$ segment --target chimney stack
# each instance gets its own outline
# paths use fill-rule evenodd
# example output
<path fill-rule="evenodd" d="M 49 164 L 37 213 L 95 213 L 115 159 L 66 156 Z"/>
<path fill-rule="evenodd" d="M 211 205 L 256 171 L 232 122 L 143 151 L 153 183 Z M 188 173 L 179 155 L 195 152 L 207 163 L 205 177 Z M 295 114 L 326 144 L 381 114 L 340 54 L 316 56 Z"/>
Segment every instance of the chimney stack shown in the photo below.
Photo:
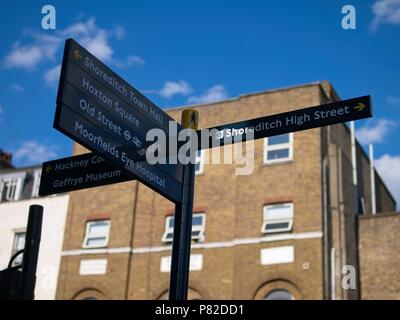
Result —
<path fill-rule="evenodd" d="M 12 158 L 12 154 L 6 152 L 1 149 L 0 150 L 0 169 L 8 168 L 12 168 L 14 167 L 11 163 Z"/>

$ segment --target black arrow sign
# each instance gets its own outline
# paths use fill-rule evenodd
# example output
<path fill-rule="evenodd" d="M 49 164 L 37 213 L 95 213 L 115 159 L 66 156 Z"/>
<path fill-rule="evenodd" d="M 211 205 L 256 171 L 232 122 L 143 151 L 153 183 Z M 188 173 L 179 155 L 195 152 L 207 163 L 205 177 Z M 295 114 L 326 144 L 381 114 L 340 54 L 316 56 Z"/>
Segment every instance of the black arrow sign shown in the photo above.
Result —
<path fill-rule="evenodd" d="M 253 135 L 253 139 L 257 139 L 324 126 L 355 120 L 372 117 L 371 99 L 369 95 L 360 97 L 298 110 L 257 118 L 200 130 L 196 131 L 201 142 L 202 141 L 200 149 L 204 149 L 245 141 L 249 136 Z M 209 137 L 205 138 L 207 132 L 210 132 Z M 202 133 L 204 137 L 201 141 Z"/>
<path fill-rule="evenodd" d="M 93 153 L 86 153 L 86 154 L 58 159 L 53 161 L 43 162 L 42 167 L 41 178 L 39 190 L 39 195 L 44 196 L 78 190 L 133 180 L 135 180 L 134 175 L 111 164 L 99 154 Z"/>
<path fill-rule="evenodd" d="M 181 202 L 182 176 L 183 164 L 158 164 L 151 165 L 145 161 L 146 149 L 153 143 L 145 141 L 146 135 L 150 130 L 155 128 L 163 130 L 169 140 L 177 137 L 168 135 L 171 121 L 179 131 L 183 128 L 166 113 L 145 97 L 85 49 L 72 39 L 68 39 L 65 46 L 58 93 L 54 127 L 88 149 L 101 155 L 119 168 L 128 172 L 138 180 L 174 202 Z M 165 148 L 160 154 L 165 154 Z"/>

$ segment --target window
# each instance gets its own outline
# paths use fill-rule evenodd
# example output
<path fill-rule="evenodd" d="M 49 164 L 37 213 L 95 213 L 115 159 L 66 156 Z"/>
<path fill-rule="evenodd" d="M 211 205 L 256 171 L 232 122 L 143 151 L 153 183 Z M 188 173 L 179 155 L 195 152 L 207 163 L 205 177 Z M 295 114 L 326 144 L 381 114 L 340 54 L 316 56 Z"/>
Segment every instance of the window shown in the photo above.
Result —
<path fill-rule="evenodd" d="M 165 228 L 164 235 L 163 233 L 162 240 L 164 242 L 172 242 L 173 238 L 174 216 L 168 216 L 166 219 Z"/>
<path fill-rule="evenodd" d="M 194 240 L 203 241 L 204 239 L 205 219 L 205 214 L 201 213 L 202 214 L 194 214 L 192 220 L 192 231 L 191 236 L 192 240 Z"/>
<path fill-rule="evenodd" d="M 293 203 L 283 203 L 281 204 L 268 205 L 264 206 L 263 219 L 263 224 L 261 230 L 262 233 L 269 233 L 288 232 L 292 230 L 293 220 Z"/>
<path fill-rule="evenodd" d="M 7 175 L 0 177 L 0 200 L 1 202 L 6 201 L 14 201 L 19 199 L 20 197 L 21 192 L 22 188 L 22 182 L 24 181 L 25 177 L 25 173 L 21 174 L 13 175 Z"/>
<path fill-rule="evenodd" d="M 17 252 L 25 248 L 25 240 L 26 232 L 16 232 L 14 237 L 14 241 L 12 251 L 11 257 L 12 256 Z M 23 260 L 23 254 L 21 254 L 17 256 L 12 265 L 13 266 L 21 265 Z"/>
<path fill-rule="evenodd" d="M 289 133 L 287 134 L 279 135 L 266 138 L 265 137 L 265 141 L 264 163 L 274 163 L 278 162 L 289 161 L 293 159 L 293 133 Z"/>
<path fill-rule="evenodd" d="M 197 214 L 193 214 L 192 221 L 192 232 L 191 236 L 192 240 L 203 241 L 204 241 L 205 221 L 205 214 L 203 213 L 195 213 Z M 162 237 L 162 242 L 166 242 L 167 243 L 172 242 L 173 238 L 174 218 L 173 216 L 169 216 L 166 218 L 165 229 L 164 233 Z"/>
<path fill-rule="evenodd" d="M 39 195 L 39 191 L 41 175 L 41 170 L 36 170 L 34 173 L 34 181 L 32 191 L 32 198 L 40 196 Z"/>
<path fill-rule="evenodd" d="M 204 170 L 204 160 L 205 150 L 197 150 L 196 155 L 195 170 L 195 174 L 202 174 Z"/>
<path fill-rule="evenodd" d="M 86 229 L 85 238 L 83 244 L 83 248 L 95 248 L 106 247 L 108 243 L 109 238 L 110 222 L 109 220 L 100 220 L 98 221 L 90 221 L 86 223 Z"/>
<path fill-rule="evenodd" d="M 275 289 L 266 295 L 265 300 L 294 300 L 294 296 L 288 291 L 284 289 Z"/>

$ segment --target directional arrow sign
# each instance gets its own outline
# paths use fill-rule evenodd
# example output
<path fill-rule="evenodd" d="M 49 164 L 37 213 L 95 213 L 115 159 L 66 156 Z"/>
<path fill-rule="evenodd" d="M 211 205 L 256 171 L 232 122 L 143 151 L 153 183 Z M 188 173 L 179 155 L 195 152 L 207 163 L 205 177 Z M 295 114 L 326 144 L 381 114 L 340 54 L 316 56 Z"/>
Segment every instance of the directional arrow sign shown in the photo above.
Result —
<path fill-rule="evenodd" d="M 135 176 L 124 170 L 118 168 L 110 163 L 101 156 L 95 153 L 88 153 L 86 154 L 49 161 L 42 164 L 41 180 L 39 190 L 39 195 L 44 196 L 100 186 L 127 181 L 134 180 Z"/>
<path fill-rule="evenodd" d="M 170 121 L 176 127 L 178 132 L 182 130 L 181 126 L 168 115 L 72 39 L 68 39 L 65 46 L 59 86 L 57 97 L 57 104 L 54 127 L 90 150 L 99 154 L 108 159 L 112 163 L 134 175 L 137 179 L 174 202 L 181 202 L 182 164 L 161 164 L 149 165 L 145 160 L 146 149 L 154 142 L 146 142 L 146 133 L 152 129 L 162 129 L 169 139 L 175 139 L 169 133 Z"/>
<path fill-rule="evenodd" d="M 370 95 L 360 97 L 307 108 L 243 121 L 228 124 L 206 129 L 198 130 L 197 132 L 200 140 L 203 133 L 210 129 L 210 136 L 206 145 L 202 141 L 201 149 L 211 148 L 215 146 L 220 146 L 243 141 L 248 138 L 249 134 L 254 135 L 252 139 L 258 139 L 287 133 L 335 124 L 355 120 L 372 117 L 372 109 Z"/>

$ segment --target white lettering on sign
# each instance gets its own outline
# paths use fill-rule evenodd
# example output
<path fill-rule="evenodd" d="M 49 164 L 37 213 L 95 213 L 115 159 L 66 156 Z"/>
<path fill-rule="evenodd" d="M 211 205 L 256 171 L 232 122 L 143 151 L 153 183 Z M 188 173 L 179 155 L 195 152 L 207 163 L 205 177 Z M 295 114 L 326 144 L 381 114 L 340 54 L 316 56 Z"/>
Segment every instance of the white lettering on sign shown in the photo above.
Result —
<path fill-rule="evenodd" d="M 284 246 L 280 247 L 262 249 L 261 252 L 261 264 L 264 265 L 278 264 L 285 263 L 290 263 L 294 261 L 294 247 L 292 246 Z"/>
<path fill-rule="evenodd" d="M 106 127 L 109 130 L 117 134 L 122 137 L 123 137 L 140 151 L 142 150 L 142 142 L 137 136 L 132 133 L 127 129 L 123 130 L 121 126 L 114 122 L 110 119 L 101 111 L 96 109 L 96 107 L 91 105 L 89 102 L 82 98 L 79 102 L 80 109 L 86 112 L 89 116 L 93 118 L 100 123 L 102 127 Z"/>
<path fill-rule="evenodd" d="M 203 255 L 201 254 L 192 254 L 191 256 L 190 254 L 190 259 L 189 270 L 192 271 L 197 271 L 202 270 L 203 266 Z M 160 272 L 170 272 L 171 266 L 171 256 L 164 256 L 166 257 L 161 257 L 160 266 Z"/>
<path fill-rule="evenodd" d="M 349 106 L 339 107 L 340 108 L 325 111 L 323 110 L 318 110 L 311 114 L 311 115 L 305 112 L 303 115 L 295 115 L 283 117 L 280 119 L 275 119 L 271 121 L 260 122 L 256 126 L 252 126 L 240 128 L 228 128 L 221 130 L 217 132 L 217 139 L 221 139 L 234 137 L 256 132 L 261 132 L 267 130 L 282 128 L 289 126 L 301 126 L 308 122 L 315 120 L 327 119 L 345 115 L 346 114 L 350 114 L 350 110 Z"/>
<path fill-rule="evenodd" d="M 104 162 L 105 161 L 101 156 L 95 155 L 91 158 L 91 163 L 94 164 L 99 164 Z"/>
<path fill-rule="evenodd" d="M 86 174 L 85 177 L 85 181 L 88 182 L 98 181 L 110 179 L 117 177 L 121 175 L 121 170 L 113 170 L 115 171 L 111 171 L 99 173 L 94 173 Z"/>
<path fill-rule="evenodd" d="M 109 75 L 105 72 L 98 66 L 88 57 L 87 58 L 86 56 L 84 65 L 92 72 L 96 74 L 99 78 L 106 82 L 116 90 L 124 96 L 127 96 L 127 92 L 128 92 L 125 86 L 125 85 L 119 83 L 117 79 L 113 76 Z"/>
<path fill-rule="evenodd" d="M 102 136 L 94 134 L 84 127 L 85 126 L 77 121 L 75 121 L 74 131 L 78 133 L 79 135 L 84 137 L 87 140 L 103 149 L 105 151 L 112 155 L 116 158 L 119 159 L 120 155 L 119 150 L 118 150 L 108 142 L 105 142 Z"/>
<path fill-rule="evenodd" d="M 107 152 L 115 158 L 123 162 L 124 166 L 128 169 L 131 169 L 134 174 L 139 175 L 145 178 L 150 183 L 154 183 L 161 187 L 165 189 L 166 187 L 166 183 L 165 178 L 160 177 L 157 173 L 151 171 L 145 168 L 141 162 L 136 162 L 132 159 L 123 151 L 117 150 L 110 142 L 106 142 L 102 136 L 94 134 L 89 130 L 85 128 L 85 126 L 77 121 L 75 121 L 74 131 L 81 136 L 85 138 L 84 140 L 90 141 L 92 143 Z"/>
<path fill-rule="evenodd" d="M 52 184 L 53 188 L 57 188 L 76 187 L 77 185 L 99 181 L 116 178 L 117 177 L 121 176 L 122 172 L 118 169 L 115 170 L 97 173 L 88 173 L 83 176 L 75 177 L 66 177 L 62 179 L 55 179 Z"/>
<path fill-rule="evenodd" d="M 75 177 L 67 177 L 59 181 L 58 179 L 54 180 L 53 185 L 54 188 L 63 188 L 71 186 L 75 187 L 76 186 L 83 183 L 84 181 L 83 177 L 73 178 Z"/>
<path fill-rule="evenodd" d="M 103 81 L 109 84 L 114 89 L 118 92 L 125 97 L 137 107 L 148 115 L 153 119 L 159 123 L 163 125 L 163 114 L 156 109 L 144 102 L 142 98 L 137 96 L 137 93 L 130 89 L 128 90 L 125 85 L 120 83 L 116 77 L 107 73 L 99 66 L 94 63 L 90 57 L 85 57 L 84 65 L 90 72 L 95 74 L 99 78 Z M 100 94 L 97 90 L 99 98 Z M 87 83 L 83 84 L 87 86 Z"/>
<path fill-rule="evenodd" d="M 105 94 L 104 95 L 103 91 L 95 87 L 95 85 L 89 80 L 84 77 L 82 79 L 82 87 L 88 92 L 95 98 L 100 101 L 110 109 L 119 115 L 122 119 L 126 120 L 138 128 L 140 127 L 140 121 L 134 116 L 122 105 L 117 101 L 115 101 Z"/>
<path fill-rule="evenodd" d="M 346 106 L 342 108 L 338 108 L 336 111 L 335 109 L 326 111 L 315 111 L 314 116 L 314 120 L 322 119 L 339 116 L 350 113 L 349 107 L 347 106 Z"/>
<path fill-rule="evenodd" d="M 82 275 L 99 275 L 106 274 L 107 270 L 107 259 L 89 259 L 87 260 L 81 260 L 80 263 L 79 274 Z"/>
<path fill-rule="evenodd" d="M 92 94 L 92 96 L 103 102 L 103 103 L 107 105 L 111 108 L 113 104 L 113 103 L 112 99 L 105 95 L 101 90 L 96 88 L 93 84 L 91 84 L 90 80 L 85 79 L 87 78 L 82 78 L 82 87 L 87 91 Z"/>
<path fill-rule="evenodd" d="M 66 163 L 56 163 L 54 169 L 55 167 L 55 171 L 60 171 L 72 169 L 77 168 L 82 168 L 80 167 L 86 168 L 88 164 L 89 160 L 88 159 L 86 160 L 70 161 Z"/>

